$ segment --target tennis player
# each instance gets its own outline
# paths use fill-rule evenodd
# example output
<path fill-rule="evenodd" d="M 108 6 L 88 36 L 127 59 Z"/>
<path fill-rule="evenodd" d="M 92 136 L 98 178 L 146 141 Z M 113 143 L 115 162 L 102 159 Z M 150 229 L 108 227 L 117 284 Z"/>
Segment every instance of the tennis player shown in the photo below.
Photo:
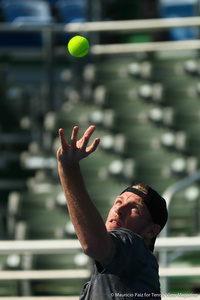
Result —
<path fill-rule="evenodd" d="M 80 300 L 94 300 L 161 299 L 157 260 L 153 252 L 156 237 L 165 225 L 167 221 L 168 216 L 165 199 L 149 186 L 143 183 L 135 184 L 125 189 L 121 194 L 117 196 L 109 213 L 105 225 L 99 212 L 91 200 L 86 188 L 80 167 L 79 161 L 85 158 L 96 150 L 100 142 L 99 138 L 95 139 L 89 147 L 89 140 L 95 129 L 95 126 L 90 126 L 78 141 L 78 133 L 79 129 L 76 125 L 73 129 L 70 143 L 67 142 L 63 129 L 59 129 L 59 134 L 61 145 L 57 152 L 58 170 L 62 186 L 66 197 L 69 213 L 77 235 L 82 247 L 84 253 L 94 260 L 94 271 L 90 280 L 84 285 L 80 295 Z"/>

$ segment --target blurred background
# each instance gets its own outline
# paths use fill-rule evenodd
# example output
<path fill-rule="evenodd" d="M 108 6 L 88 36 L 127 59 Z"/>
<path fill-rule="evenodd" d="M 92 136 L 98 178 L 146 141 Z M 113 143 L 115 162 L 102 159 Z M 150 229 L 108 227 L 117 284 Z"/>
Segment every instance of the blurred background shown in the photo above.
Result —
<path fill-rule="evenodd" d="M 69 245 L 77 239 L 69 217 L 65 199 L 60 183 L 57 170 L 56 152 L 59 147 L 58 130 L 61 126 L 69 140 L 73 126 L 78 125 L 80 129 L 80 136 L 90 124 L 96 125 L 95 137 L 101 137 L 101 143 L 96 153 L 81 162 L 82 169 L 89 194 L 105 220 L 109 209 L 117 195 L 127 186 L 135 182 L 145 182 L 167 197 L 170 204 L 168 228 L 164 234 L 166 238 L 183 238 L 186 246 L 172 249 L 162 257 L 164 248 L 155 250 L 160 264 L 179 271 L 177 276 L 172 273 L 163 283 L 164 291 L 173 294 L 200 294 L 200 267 L 199 248 L 193 248 L 188 239 L 194 237 L 200 246 L 200 173 L 200 94 L 199 27 L 199 0 L 122 0 L 0 0 L 0 239 L 0 243 L 13 241 L 12 247 L 0 252 L 0 298 L 24 297 L 37 299 L 42 296 L 53 299 L 57 297 L 72 300 L 77 299 L 83 284 L 90 278 L 92 263 L 81 251 L 80 246 L 73 247 L 68 251 L 60 253 L 52 253 L 50 248 L 43 251 L 17 251 L 14 245 L 21 241 L 29 242 L 51 240 L 57 245 L 61 241 L 69 241 Z M 76 34 L 86 36 L 91 46 L 89 54 L 83 58 L 74 58 L 67 52 L 67 42 Z M 22 278 L 16 271 L 48 271 L 43 276 Z M 169 25 L 177 18 L 183 23 L 178 27 Z M 195 267 L 198 272 L 189 275 L 190 267 Z M 189 26 L 183 26 L 185 19 L 190 21 Z M 163 20 L 167 20 L 167 25 L 163 27 Z M 70 271 L 62 277 L 64 270 Z M 52 279 L 47 277 L 53 271 Z M 170 194 L 171 188 L 176 192 Z"/>

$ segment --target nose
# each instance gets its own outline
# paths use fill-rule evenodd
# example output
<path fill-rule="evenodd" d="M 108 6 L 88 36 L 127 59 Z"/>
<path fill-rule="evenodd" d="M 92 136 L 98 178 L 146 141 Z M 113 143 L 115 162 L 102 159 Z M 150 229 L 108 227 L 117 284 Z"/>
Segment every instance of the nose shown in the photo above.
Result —
<path fill-rule="evenodd" d="M 127 204 L 125 203 L 123 204 L 122 204 L 116 208 L 115 212 L 120 216 L 123 216 L 126 212 L 127 208 Z"/>

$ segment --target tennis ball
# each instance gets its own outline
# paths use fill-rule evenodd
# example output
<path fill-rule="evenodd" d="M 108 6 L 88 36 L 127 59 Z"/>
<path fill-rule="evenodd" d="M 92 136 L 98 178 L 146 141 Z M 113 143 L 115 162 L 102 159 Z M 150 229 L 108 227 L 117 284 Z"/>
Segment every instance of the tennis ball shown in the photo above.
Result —
<path fill-rule="evenodd" d="M 80 36 L 75 36 L 69 41 L 68 45 L 68 49 L 71 55 L 75 57 L 82 57 L 86 55 L 88 53 L 89 49 L 89 44 L 88 40 L 84 37 Z"/>

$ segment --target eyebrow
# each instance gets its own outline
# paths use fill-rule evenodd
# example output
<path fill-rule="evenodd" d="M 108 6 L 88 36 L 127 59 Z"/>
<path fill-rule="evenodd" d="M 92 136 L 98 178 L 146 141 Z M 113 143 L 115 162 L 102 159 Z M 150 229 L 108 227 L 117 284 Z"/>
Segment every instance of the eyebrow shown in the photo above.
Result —
<path fill-rule="evenodd" d="M 135 202 L 138 201 L 134 199 L 130 201 L 132 202 L 131 203 L 138 205 L 139 207 L 143 207 L 143 204 L 141 203 Z M 115 202 L 120 199 L 124 200 L 123 196 L 121 195 L 117 197 L 115 201 Z"/>

